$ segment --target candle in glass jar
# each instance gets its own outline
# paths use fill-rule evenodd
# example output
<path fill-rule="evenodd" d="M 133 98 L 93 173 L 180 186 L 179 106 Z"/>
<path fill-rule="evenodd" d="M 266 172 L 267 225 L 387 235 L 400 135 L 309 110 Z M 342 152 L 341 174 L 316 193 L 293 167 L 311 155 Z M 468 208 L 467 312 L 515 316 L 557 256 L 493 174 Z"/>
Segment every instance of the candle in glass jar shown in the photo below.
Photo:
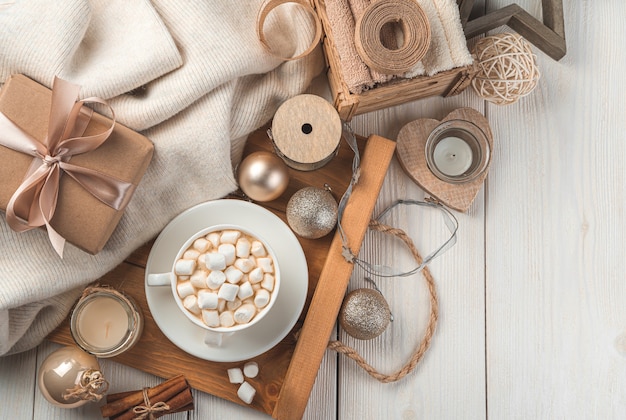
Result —
<path fill-rule="evenodd" d="M 433 153 L 433 163 L 440 172 L 448 176 L 454 177 L 462 175 L 472 166 L 473 160 L 473 154 L 472 149 L 468 143 L 462 139 L 458 137 L 451 136 L 442 138 L 435 146 Z"/>
<path fill-rule="evenodd" d="M 111 357 L 119 354 L 133 346 L 139 338 L 143 325 L 143 320 L 140 312 L 132 300 L 121 293 L 113 290 L 102 288 L 96 288 L 85 294 L 76 305 L 72 313 L 70 326 L 71 332 L 76 344 L 84 350 L 98 357 Z"/>
<path fill-rule="evenodd" d="M 87 303 L 82 310 L 77 325 L 79 333 L 86 342 L 97 348 L 110 348 L 119 344 L 125 337 L 127 333 L 129 325 L 128 314 L 121 302 L 111 297 L 105 296 L 100 296 Z"/>

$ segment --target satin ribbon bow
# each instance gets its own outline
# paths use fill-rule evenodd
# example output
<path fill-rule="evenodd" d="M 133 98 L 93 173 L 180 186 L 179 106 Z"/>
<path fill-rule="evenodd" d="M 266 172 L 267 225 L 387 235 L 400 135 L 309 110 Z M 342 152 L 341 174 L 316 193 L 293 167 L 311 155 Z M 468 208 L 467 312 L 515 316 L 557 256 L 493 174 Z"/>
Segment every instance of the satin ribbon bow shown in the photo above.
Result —
<path fill-rule="evenodd" d="M 62 258 L 65 240 L 50 224 L 55 212 L 58 197 L 60 176 L 64 171 L 95 197 L 105 204 L 117 210 L 124 208 L 131 196 L 134 189 L 133 184 L 110 176 L 101 172 L 68 163 L 72 156 L 92 151 L 102 145 L 112 132 L 115 125 L 115 117 L 112 109 L 103 99 L 92 97 L 78 101 L 80 86 L 55 77 L 53 84 L 51 108 L 47 136 L 41 141 L 33 138 L 0 112 L 0 144 L 16 151 L 33 156 L 33 161 L 22 182 L 7 204 L 6 217 L 8 225 L 16 232 L 23 232 L 45 225 L 52 246 Z M 90 120 L 93 110 L 83 106 L 84 103 L 99 103 L 108 107 L 113 115 L 111 127 L 102 133 L 89 136 L 82 136 Z M 16 214 L 27 215 L 25 220 Z"/>

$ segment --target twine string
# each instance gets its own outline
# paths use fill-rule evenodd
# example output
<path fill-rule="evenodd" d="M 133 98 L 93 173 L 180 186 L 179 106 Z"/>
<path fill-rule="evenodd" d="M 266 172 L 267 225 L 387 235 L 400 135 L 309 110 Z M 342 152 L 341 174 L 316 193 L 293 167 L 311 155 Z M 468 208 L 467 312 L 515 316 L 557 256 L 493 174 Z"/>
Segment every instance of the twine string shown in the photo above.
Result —
<path fill-rule="evenodd" d="M 360 156 L 355 133 L 347 123 L 343 122 L 342 127 L 343 127 L 342 136 L 352 150 L 354 154 L 352 165 L 352 177 L 348 187 L 341 198 L 338 206 L 337 229 L 340 235 L 342 242 L 342 255 L 346 261 L 358 265 L 371 275 L 381 277 L 406 277 L 414 274 L 420 271 L 434 259 L 441 255 L 456 243 L 456 235 L 458 228 L 458 221 L 454 215 L 438 201 L 429 197 L 425 201 L 409 200 L 398 200 L 381 212 L 375 220 L 379 221 L 396 206 L 403 205 L 414 205 L 436 209 L 440 211 L 444 219 L 444 223 L 450 232 L 450 236 L 434 251 L 428 255 L 424 260 L 420 259 L 418 266 L 413 269 L 406 272 L 396 273 L 390 273 L 386 267 L 371 264 L 363 260 L 359 259 L 357 254 L 352 251 L 347 235 L 343 229 L 342 222 L 344 212 L 354 187 L 358 182 L 360 175 Z M 393 228 L 389 227 L 390 233 L 394 234 Z"/>
<path fill-rule="evenodd" d="M 67 390 L 63 393 L 63 397 L 66 401 L 72 398 L 77 398 L 81 400 L 92 401 L 96 402 L 101 400 L 108 390 L 109 384 L 100 371 L 91 369 L 84 372 L 79 382 L 72 388 Z"/>
<path fill-rule="evenodd" d="M 474 52 L 479 70 L 472 81 L 472 85 L 477 94 L 486 100 L 499 105 L 512 104 L 533 91 L 537 84 L 540 77 L 540 73 L 536 64 L 536 57 L 533 53 L 529 43 L 524 38 L 517 34 L 507 33 L 502 33 L 480 39 L 474 48 Z"/>
<path fill-rule="evenodd" d="M 409 248 L 415 257 L 417 250 L 409 236 L 401 229 L 392 227 L 381 223 L 380 220 L 394 208 L 400 205 L 414 205 L 422 207 L 431 208 L 439 211 L 443 217 L 443 221 L 450 233 L 446 240 L 438 247 L 424 258 L 416 259 L 418 265 L 409 271 L 397 273 L 390 273 L 388 267 L 371 264 L 355 256 L 354 262 L 370 274 L 375 276 L 387 278 L 390 277 L 408 277 L 423 270 L 429 263 L 455 245 L 457 239 L 456 235 L 459 227 L 457 218 L 446 208 L 440 202 L 428 197 L 425 201 L 411 200 L 397 200 L 381 212 L 374 220 L 370 221 L 369 228 L 384 233 L 388 233 L 401 239 Z"/>
<path fill-rule="evenodd" d="M 430 313 L 429 322 L 423 337 L 419 345 L 414 351 L 406 364 L 396 371 L 390 374 L 383 374 L 373 367 L 353 348 L 337 340 L 328 342 L 328 348 L 345 355 L 356 362 L 358 366 L 365 370 L 368 374 L 382 383 L 388 383 L 400 380 L 413 371 L 430 346 L 437 325 L 439 310 L 436 289 L 433 277 L 428 267 L 427 267 L 410 237 L 400 229 L 392 228 L 386 225 L 382 224 L 376 220 L 372 220 L 369 225 L 371 229 L 390 234 L 398 238 L 406 244 L 419 266 L 423 266 L 421 271 L 426 281 L 428 287 L 430 300 Z"/>
<path fill-rule="evenodd" d="M 169 410 L 170 406 L 164 402 L 158 402 L 153 405 L 151 405 L 148 395 L 148 388 L 144 386 L 143 392 L 144 405 L 135 406 L 133 409 L 133 413 L 138 415 L 133 418 L 133 420 L 142 420 L 147 418 L 150 420 L 154 420 L 154 413 L 163 412 Z"/>

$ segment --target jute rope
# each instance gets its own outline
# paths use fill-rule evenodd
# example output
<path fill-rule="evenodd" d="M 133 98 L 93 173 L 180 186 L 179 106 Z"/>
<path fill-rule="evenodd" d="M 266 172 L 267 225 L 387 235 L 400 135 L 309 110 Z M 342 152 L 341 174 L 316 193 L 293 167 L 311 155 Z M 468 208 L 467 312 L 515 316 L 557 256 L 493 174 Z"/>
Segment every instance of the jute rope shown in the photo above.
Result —
<path fill-rule="evenodd" d="M 483 38 L 476 44 L 473 50 L 479 70 L 472 81 L 472 86 L 478 95 L 491 102 L 500 105 L 512 104 L 530 93 L 536 86 L 540 77 L 540 73 L 536 64 L 536 57 L 532 52 L 530 44 L 521 35 L 510 33 L 503 33 Z"/>
<path fill-rule="evenodd" d="M 96 402 L 101 400 L 108 390 L 109 384 L 100 371 L 96 370 L 88 370 L 83 375 L 82 380 L 72 388 L 67 390 L 63 393 L 63 397 L 66 401 L 72 398 L 77 398 L 80 400 L 92 401 Z"/>
<path fill-rule="evenodd" d="M 408 362 L 398 370 L 390 374 L 383 374 L 379 372 L 373 367 L 353 348 L 344 344 L 339 341 L 329 341 L 328 348 L 338 352 L 347 356 L 353 360 L 370 375 L 382 383 L 388 383 L 398 381 L 410 373 L 416 366 L 423 357 L 430 345 L 434 334 L 438 318 L 438 303 L 436 289 L 433 277 L 427 265 L 422 270 L 429 291 L 431 311 L 428 325 L 424 335 L 419 345 L 412 354 Z M 375 220 L 371 220 L 369 224 L 370 229 L 395 236 L 404 242 L 419 265 L 421 265 L 422 258 L 412 240 L 403 230 L 383 224 Z"/>

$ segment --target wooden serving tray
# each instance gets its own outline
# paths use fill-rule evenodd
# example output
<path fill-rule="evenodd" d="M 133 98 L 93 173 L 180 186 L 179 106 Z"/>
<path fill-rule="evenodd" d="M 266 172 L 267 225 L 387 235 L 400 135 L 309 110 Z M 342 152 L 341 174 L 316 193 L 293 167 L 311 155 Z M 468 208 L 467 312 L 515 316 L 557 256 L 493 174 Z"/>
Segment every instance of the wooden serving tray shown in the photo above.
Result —
<path fill-rule="evenodd" d="M 304 250 L 309 271 L 309 286 L 305 306 L 299 319 L 292 331 L 275 347 L 254 358 L 261 368 L 258 377 L 248 380 L 257 391 L 251 407 L 279 419 L 293 419 L 302 417 L 351 275 L 353 266 L 342 258 L 340 237 L 336 232 L 315 240 L 298 238 Z M 111 285 L 135 299 L 144 314 L 145 326 L 141 339 L 132 349 L 111 359 L 118 362 L 167 379 L 183 372 L 192 388 L 244 405 L 237 395 L 237 387 L 228 382 L 227 368 L 241 367 L 243 362 L 223 363 L 207 361 L 188 354 L 169 341 L 154 322 L 147 304 L 144 289 L 145 266 L 153 241 L 140 248 L 123 263 L 97 281 L 100 285 Z M 349 240 L 352 251 L 358 253 L 383 181 L 395 149 L 395 142 L 378 136 L 370 136 L 369 139 L 358 138 L 361 157 L 361 175 L 346 208 L 342 224 Z M 338 155 L 322 168 L 312 172 L 303 172 L 290 169 L 290 183 L 285 193 L 277 200 L 261 204 L 286 222 L 285 210 L 290 196 L 307 185 L 322 187 L 327 182 L 338 200 L 350 182 L 353 153 L 342 140 Z M 244 151 L 244 155 L 261 150 L 273 151 L 265 129 L 261 129 L 251 135 Z M 62 344 L 74 344 L 69 331 L 69 321 L 67 318 L 47 339 Z"/>

